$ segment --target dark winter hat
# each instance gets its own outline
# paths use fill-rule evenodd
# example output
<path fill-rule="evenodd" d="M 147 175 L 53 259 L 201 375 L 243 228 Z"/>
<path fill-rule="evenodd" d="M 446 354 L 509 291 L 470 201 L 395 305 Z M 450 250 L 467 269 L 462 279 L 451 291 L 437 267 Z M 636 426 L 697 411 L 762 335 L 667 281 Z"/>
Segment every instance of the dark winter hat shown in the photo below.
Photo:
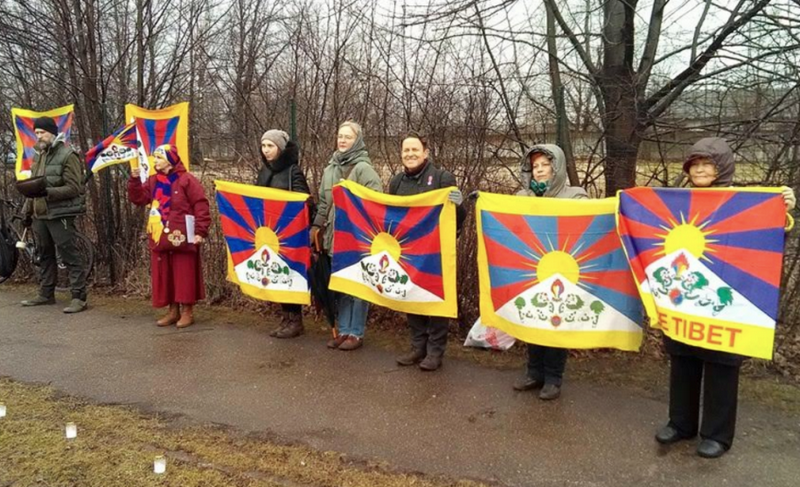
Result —
<path fill-rule="evenodd" d="M 57 136 L 59 132 L 58 127 L 54 119 L 50 117 L 39 117 L 34 122 L 34 129 L 40 129 L 48 132 L 53 134 Z"/>
<path fill-rule="evenodd" d="M 282 153 L 284 151 L 289 140 L 289 135 L 285 131 L 274 129 L 269 130 L 262 135 L 261 141 L 268 140 L 275 144 Z"/>

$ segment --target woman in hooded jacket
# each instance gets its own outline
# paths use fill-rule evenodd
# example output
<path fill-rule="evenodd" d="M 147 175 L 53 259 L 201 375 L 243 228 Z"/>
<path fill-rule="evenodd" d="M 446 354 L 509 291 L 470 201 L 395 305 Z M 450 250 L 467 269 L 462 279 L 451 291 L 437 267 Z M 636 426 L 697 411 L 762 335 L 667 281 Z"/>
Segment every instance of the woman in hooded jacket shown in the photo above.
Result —
<path fill-rule="evenodd" d="M 156 322 L 158 326 L 170 326 L 174 324 L 180 329 L 193 324 L 193 308 L 195 303 L 205 297 L 205 293 L 199 245 L 207 238 L 211 222 L 208 199 L 200 182 L 186 170 L 175 147 L 170 145 L 161 145 L 153 152 L 156 173 L 148 178 L 144 184 L 139 179 L 140 168 L 134 169 L 128 182 L 128 195 L 131 202 L 138 206 L 150 205 L 147 228 L 151 259 L 152 302 L 155 308 L 169 306 L 168 314 Z M 194 239 L 190 243 L 187 228 L 187 215 L 194 218 Z"/>
<path fill-rule="evenodd" d="M 735 354 L 705 349 L 678 342 L 664 335 L 663 339 L 666 351 L 670 356 L 670 389 L 669 422 L 656 433 L 656 441 L 666 445 L 693 438 L 699 433 L 702 438 L 697 450 L 698 455 L 705 458 L 718 458 L 731 448 L 734 437 L 737 411 L 739 372 L 744 357 Z M 683 172 L 689 177 L 691 186 L 696 188 L 729 187 L 733 185 L 735 168 L 733 152 L 723 138 L 703 138 L 691 147 L 683 166 Z M 783 187 L 783 196 L 788 212 L 795 207 L 795 195 L 791 188 Z M 702 426 L 700 426 L 700 407 L 701 389 L 703 398 Z"/>
<path fill-rule="evenodd" d="M 356 122 L 346 121 L 339 128 L 337 136 L 337 147 L 324 171 L 319 191 L 319 202 L 316 215 L 311 231 L 311 242 L 322 240 L 321 247 L 331 256 L 335 253 L 334 232 L 333 223 L 335 216 L 332 194 L 332 187 L 341 181 L 349 180 L 376 191 L 383 192 L 382 181 L 372 165 L 365 144 L 362 129 Z M 341 293 L 338 297 L 338 336 L 327 343 L 328 348 L 349 351 L 362 347 L 369 307 L 369 302 Z"/>
<path fill-rule="evenodd" d="M 554 144 L 534 145 L 521 160 L 521 180 L 524 187 L 516 195 L 551 198 L 585 199 L 589 197 L 583 188 L 569 186 L 567 179 L 566 157 L 561 148 Z M 559 397 L 568 354 L 567 349 L 532 344 L 528 344 L 528 362 L 525 376 L 513 385 L 514 389 L 520 391 L 540 389 L 539 398 L 543 400 L 553 400 Z"/>
<path fill-rule="evenodd" d="M 256 186 L 273 188 L 307 194 L 311 194 L 306 178 L 299 166 L 299 148 L 294 141 L 289 140 L 289 136 L 285 131 L 272 129 L 264 133 L 261 139 L 261 146 L 262 166 L 257 177 Z M 293 338 L 304 334 L 304 329 L 301 305 L 281 303 L 281 315 L 278 327 L 270 333 L 270 336 L 278 338 Z M 309 218 L 313 220 L 314 214 L 313 200 L 309 199 Z"/>

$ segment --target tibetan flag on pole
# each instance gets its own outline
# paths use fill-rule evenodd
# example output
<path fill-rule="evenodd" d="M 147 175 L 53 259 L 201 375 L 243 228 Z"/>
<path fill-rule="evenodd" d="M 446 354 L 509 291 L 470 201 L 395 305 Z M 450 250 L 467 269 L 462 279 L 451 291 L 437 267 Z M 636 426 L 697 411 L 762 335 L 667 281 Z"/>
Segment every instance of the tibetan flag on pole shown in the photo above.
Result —
<path fill-rule="evenodd" d="M 155 170 L 152 163 L 153 151 L 160 145 L 169 144 L 177 147 L 178 153 L 186 169 L 190 170 L 190 159 L 188 139 L 189 127 L 189 103 L 185 102 L 157 110 L 148 110 L 129 103 L 125 107 L 125 118 L 127 122 L 134 123 L 139 133 L 144 150 L 150 160 L 150 174 L 154 174 Z"/>
<path fill-rule="evenodd" d="M 659 328 L 671 339 L 698 347 L 767 359 L 772 357 L 775 325 L 778 312 L 786 218 L 784 202 L 779 189 L 767 188 L 679 189 L 637 188 L 620 192 L 618 221 L 619 231 L 652 326 Z"/>
<path fill-rule="evenodd" d="M 453 318 L 457 316 L 456 275 L 456 218 L 455 205 L 447 199 L 452 188 L 446 188 L 412 196 L 387 195 L 368 189 L 349 180 L 333 187 L 333 197 L 335 208 L 332 268 L 330 288 L 397 311 L 423 315 Z"/>
<path fill-rule="evenodd" d="M 228 280 L 238 285 L 244 294 L 261 300 L 294 304 L 310 304 L 310 297 L 308 274 L 310 262 L 309 217 L 306 201 L 310 197 L 305 194 L 216 180 L 216 195 L 223 233 L 228 249 Z"/>
<path fill-rule="evenodd" d="M 138 144 L 135 124 L 130 124 L 121 128 L 111 135 L 106 138 L 86 153 L 86 160 L 87 168 L 94 173 L 112 165 L 128 162 L 138 158 Z"/>
<path fill-rule="evenodd" d="M 15 132 L 17 153 L 16 166 L 16 176 L 19 181 L 30 177 L 35 151 L 35 145 L 37 141 L 34 131 L 34 123 L 37 118 L 48 116 L 54 119 L 59 129 L 59 134 L 63 134 L 64 142 L 69 145 L 73 120 L 73 104 L 44 112 L 40 112 L 12 107 L 12 119 Z"/>
<path fill-rule="evenodd" d="M 146 184 L 147 180 L 151 174 L 155 173 L 154 167 L 146 153 L 143 146 L 141 136 L 138 128 L 135 128 L 137 145 L 137 158 L 132 160 L 131 161 L 131 169 L 140 168 L 140 180 L 142 184 Z"/>
<path fill-rule="evenodd" d="M 615 221 L 616 199 L 577 200 L 500 195 L 480 192 L 476 206 L 478 234 L 478 260 L 481 320 L 487 325 L 500 329 L 525 342 L 561 348 L 615 348 L 627 351 L 637 351 L 641 345 L 643 316 L 641 302 L 616 230 Z"/>

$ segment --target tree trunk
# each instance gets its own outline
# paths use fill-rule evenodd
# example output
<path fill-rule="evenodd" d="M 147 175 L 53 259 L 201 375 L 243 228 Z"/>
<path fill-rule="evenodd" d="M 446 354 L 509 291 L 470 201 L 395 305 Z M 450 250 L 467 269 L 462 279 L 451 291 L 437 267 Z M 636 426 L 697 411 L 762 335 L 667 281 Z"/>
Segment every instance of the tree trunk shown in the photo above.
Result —
<path fill-rule="evenodd" d="M 636 88 L 636 78 L 633 67 L 635 33 L 634 25 L 636 1 L 609 0 L 604 5 L 605 18 L 603 64 L 596 77 L 604 101 L 601 116 L 604 124 L 606 155 L 604 176 L 607 196 L 614 196 L 618 190 L 636 186 L 636 162 L 643 131 L 640 121 Z"/>
<path fill-rule="evenodd" d="M 632 76 L 610 77 L 608 81 L 601 84 L 601 90 L 606 108 L 602 115 L 605 132 L 605 142 L 606 152 L 604 176 L 607 196 L 613 196 L 619 190 L 636 186 L 636 166 L 638 153 L 644 128 L 641 124 L 637 112 L 636 96 L 632 88 Z"/>
<path fill-rule="evenodd" d="M 555 20 L 551 4 L 545 1 L 547 28 L 547 42 L 549 69 L 552 95 L 556 111 L 556 143 L 564 152 L 566 158 L 568 179 L 571 186 L 578 186 L 580 182 L 577 171 L 572 145 L 570 126 L 565 103 L 564 87 L 561 78 L 556 41 Z"/>

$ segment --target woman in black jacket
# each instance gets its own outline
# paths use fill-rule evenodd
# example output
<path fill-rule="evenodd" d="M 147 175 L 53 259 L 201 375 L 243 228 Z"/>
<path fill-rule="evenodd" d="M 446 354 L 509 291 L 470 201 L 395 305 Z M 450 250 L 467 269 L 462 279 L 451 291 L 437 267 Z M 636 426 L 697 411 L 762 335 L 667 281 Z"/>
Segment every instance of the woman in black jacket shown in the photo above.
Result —
<path fill-rule="evenodd" d="M 697 447 L 697 455 L 706 458 L 718 458 L 727 452 L 733 444 L 737 414 L 739 374 L 744 357 L 735 354 L 701 348 L 676 341 L 664 335 L 665 348 L 670 357 L 670 383 L 669 422 L 656 433 L 656 440 L 660 443 L 666 445 L 693 438 L 699 433 L 702 440 Z M 703 138 L 692 146 L 683 166 L 683 171 L 689 177 L 692 187 L 699 188 L 717 187 L 721 188 L 733 186 L 735 167 L 733 152 L 726 141 L 720 137 Z M 783 196 L 787 211 L 794 209 L 796 202 L 794 191 L 788 187 L 783 187 Z"/>
<path fill-rule="evenodd" d="M 408 196 L 449 187 L 457 187 L 456 180 L 453 174 L 436 166 L 431 162 L 427 139 L 420 134 L 410 133 L 402 141 L 402 157 L 403 171 L 395 175 L 390 181 L 388 194 Z M 441 366 L 446 347 L 449 320 L 443 317 L 407 313 L 407 320 L 411 336 L 411 351 L 395 359 L 399 366 L 408 366 L 419 364 L 419 368 L 424 371 L 435 371 Z M 466 209 L 462 207 L 463 197 L 460 190 L 454 188 L 448 198 L 456 205 L 457 231 L 460 229 L 466 217 Z"/>
<path fill-rule="evenodd" d="M 299 149 L 296 143 L 290 140 L 286 131 L 272 129 L 264 133 L 261 139 L 262 166 L 258 174 L 256 186 L 267 187 L 302 193 L 310 195 L 310 190 L 303 172 L 299 167 Z M 279 325 L 269 336 L 280 338 L 293 338 L 304 334 L 301 304 L 281 304 L 282 311 Z M 310 221 L 314 219 L 313 209 L 313 201 L 309 200 Z"/>

